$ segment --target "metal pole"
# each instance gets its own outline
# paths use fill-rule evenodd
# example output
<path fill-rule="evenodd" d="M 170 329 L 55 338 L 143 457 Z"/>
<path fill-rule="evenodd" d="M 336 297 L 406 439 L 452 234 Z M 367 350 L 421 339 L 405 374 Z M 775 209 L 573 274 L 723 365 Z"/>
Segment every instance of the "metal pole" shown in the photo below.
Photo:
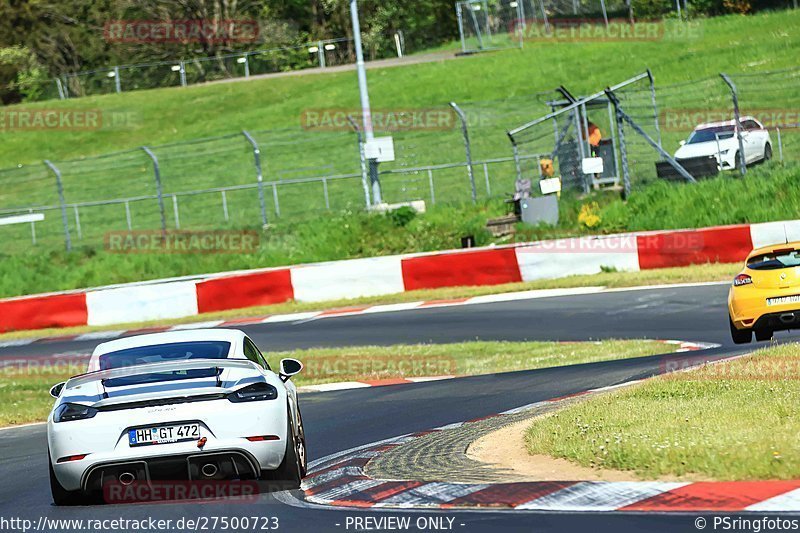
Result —
<path fill-rule="evenodd" d="M 734 110 L 734 115 L 736 126 L 739 149 L 740 163 L 740 173 L 743 178 L 746 174 L 746 160 L 744 150 L 742 131 L 742 127 L 740 119 L 738 96 L 738 92 L 734 83 L 730 77 L 724 73 L 720 73 L 720 75 L 723 80 L 728 86 L 731 92 L 732 99 Z"/>
<path fill-rule="evenodd" d="M 161 178 L 158 160 L 155 154 L 146 146 L 141 146 L 142 150 L 150 157 L 153 163 L 158 202 L 160 212 L 162 233 L 166 234 L 166 220 Z"/>
<path fill-rule="evenodd" d="M 782 144 L 781 131 L 779 127 L 777 127 L 776 130 L 778 143 L 779 153 L 779 161 L 783 163 L 783 149 Z"/>
<path fill-rule="evenodd" d="M 476 33 L 476 36 L 478 40 L 478 45 L 479 49 L 483 50 L 484 48 L 482 36 L 477 18 L 472 7 L 471 3 L 467 3 L 468 11 L 469 9 L 470 16 L 473 22 Z"/>
<path fill-rule="evenodd" d="M 602 12 L 606 28 L 608 28 L 609 24 L 608 16 L 606 7 L 605 2 L 604 0 L 600 0 Z"/>
<path fill-rule="evenodd" d="M 222 189 L 221 194 L 221 198 L 222 202 L 223 212 L 224 219 L 226 222 L 229 221 L 229 215 L 228 208 L 226 191 Z"/>
<path fill-rule="evenodd" d="M 317 45 L 317 49 L 319 65 L 320 68 L 325 68 L 326 66 L 325 53 L 324 46 L 322 41 L 318 41 Z"/>
<path fill-rule="evenodd" d="M 61 172 L 55 165 L 48 160 L 44 160 L 44 163 L 52 170 L 55 175 L 63 226 L 64 228 L 66 252 L 70 252 L 72 249 L 71 237 L 70 235 L 63 186 Z"/>
<path fill-rule="evenodd" d="M 610 101 L 607 103 L 609 123 L 612 137 L 612 146 L 614 155 L 615 167 L 615 176 L 617 184 L 619 183 L 620 172 L 621 168 L 620 168 L 619 141 L 616 124 L 615 114 Z"/>
<path fill-rule="evenodd" d="M 266 211 L 263 184 L 263 178 L 261 160 L 260 153 L 261 155 L 260 149 L 256 141 L 245 129 L 241 131 L 252 147 L 257 175 L 257 183 L 262 222 L 262 226 L 266 226 L 268 222 Z"/>
<path fill-rule="evenodd" d="M 185 62 L 182 60 L 179 65 L 180 69 L 179 68 L 180 76 L 181 86 L 185 87 L 187 86 L 186 75 Z"/>
<path fill-rule="evenodd" d="M 692 183 L 696 183 L 695 178 L 685 170 L 683 166 L 678 163 L 670 154 L 665 151 L 637 124 L 621 109 L 617 98 L 610 89 L 606 89 L 606 94 L 612 101 L 615 107 L 618 118 L 624 120 L 656 150 L 662 155 L 678 173 L 688 181 Z M 623 159 L 623 165 L 627 164 Z"/>
<path fill-rule="evenodd" d="M 35 222 L 31 221 L 30 224 L 31 228 L 31 232 L 32 244 L 35 245 L 37 244 L 36 231 L 35 226 Z M 29 213 L 33 213 L 33 209 L 28 209 Z"/>
<path fill-rule="evenodd" d="M 357 0 L 350 0 L 350 4 L 352 27 L 357 62 L 357 69 L 360 97 L 361 102 L 366 143 L 369 143 L 374 137 L 365 65 L 363 55 Z M 382 197 L 380 183 L 377 168 L 379 163 L 374 159 L 369 159 L 369 173 L 372 186 L 373 198 L 374 204 L 382 204 Z"/>
<path fill-rule="evenodd" d="M 622 117 L 617 110 L 617 124 L 618 134 L 620 141 L 620 150 L 622 162 L 623 186 L 622 196 L 623 200 L 627 200 L 630 196 L 631 192 L 631 183 L 627 157 L 627 152 L 624 133 L 624 123 Z"/>
<path fill-rule="evenodd" d="M 654 122 L 658 145 L 663 148 L 662 139 L 660 128 L 655 86 L 654 83 L 654 78 L 649 68 L 645 71 L 647 72 L 650 84 L 650 88 L 651 98 L 652 103 L 654 112 Z"/>
<path fill-rule="evenodd" d="M 677 15 L 679 20 L 682 19 L 682 14 L 681 9 L 680 0 L 676 0 Z"/>
<path fill-rule="evenodd" d="M 76 227 L 78 238 L 82 240 L 82 230 L 80 221 L 80 217 L 78 207 L 77 205 L 73 205 L 74 215 L 75 215 Z"/>
<path fill-rule="evenodd" d="M 349 114 L 346 118 L 353 128 L 357 136 L 357 141 L 362 179 L 362 184 L 365 196 L 365 205 L 368 210 L 371 206 L 371 201 L 368 178 L 367 159 L 366 161 L 363 144 L 362 135 L 357 123 Z"/>
<path fill-rule="evenodd" d="M 115 82 L 115 89 L 117 93 L 121 93 L 121 87 L 120 70 L 118 66 L 114 66 Z"/>
<path fill-rule="evenodd" d="M 470 183 L 473 203 L 477 203 L 477 194 L 472 164 L 471 148 L 468 131 L 467 117 L 461 108 L 454 102 L 450 102 L 450 105 L 454 110 L 461 122 L 462 133 L 465 146 L 466 160 L 468 175 Z"/>
<path fill-rule="evenodd" d="M 484 15 L 486 22 L 486 33 L 490 43 L 492 42 L 491 25 L 490 26 L 489 13 L 488 2 L 485 0 L 483 0 L 482 3 Z"/>
<path fill-rule="evenodd" d="M 455 4 L 459 33 L 462 45 L 462 52 L 466 54 L 466 43 L 464 33 L 462 11 L 460 2 L 456 2 Z"/>
<path fill-rule="evenodd" d="M 173 208 L 175 224 L 176 229 L 180 229 L 179 209 L 177 195 L 173 193 L 172 198 Z"/>
<path fill-rule="evenodd" d="M 519 150 L 516 142 L 511 134 L 508 134 L 512 144 L 513 154 L 515 166 L 516 175 L 516 179 L 518 180 L 522 179 L 522 175 L 521 164 L 519 157 Z"/>
<path fill-rule="evenodd" d="M 484 161 L 483 166 L 485 181 L 487 197 L 491 197 L 491 192 L 490 181 L 489 177 L 488 164 Z"/>
<path fill-rule="evenodd" d="M 55 78 L 55 82 L 56 84 L 59 97 L 60 100 L 65 100 L 66 96 L 64 90 L 64 86 L 62 83 L 61 79 L 57 78 Z"/>
<path fill-rule="evenodd" d="M 275 209 L 276 217 L 280 217 L 280 207 L 278 193 L 276 184 L 273 182 L 272 184 L 273 198 Z"/>
<path fill-rule="evenodd" d="M 249 60 L 249 56 L 246 52 L 243 57 L 244 57 L 244 63 L 245 77 L 246 79 L 250 77 Z"/>
<path fill-rule="evenodd" d="M 431 198 L 431 204 L 435 204 L 435 195 L 434 182 L 432 170 L 430 168 L 427 170 L 429 183 Z"/>
<path fill-rule="evenodd" d="M 129 202 L 127 199 L 124 203 L 125 207 L 126 214 L 126 218 L 127 226 L 129 231 L 132 231 L 132 221 Z"/>
<path fill-rule="evenodd" d="M 330 210 L 330 207 L 329 196 L 327 178 L 322 176 L 323 192 L 326 208 L 328 210 Z"/>

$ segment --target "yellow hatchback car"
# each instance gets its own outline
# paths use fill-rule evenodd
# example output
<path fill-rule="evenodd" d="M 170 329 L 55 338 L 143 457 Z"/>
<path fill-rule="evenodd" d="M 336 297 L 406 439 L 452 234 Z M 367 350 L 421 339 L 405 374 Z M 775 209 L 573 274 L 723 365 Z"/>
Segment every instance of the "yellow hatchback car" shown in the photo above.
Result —
<path fill-rule="evenodd" d="M 736 276 L 730 289 L 728 301 L 731 337 L 736 344 L 750 343 L 754 332 L 757 341 L 769 340 L 775 331 L 800 328 L 800 241 L 767 246 L 753 250 L 748 256 L 743 271 Z"/>

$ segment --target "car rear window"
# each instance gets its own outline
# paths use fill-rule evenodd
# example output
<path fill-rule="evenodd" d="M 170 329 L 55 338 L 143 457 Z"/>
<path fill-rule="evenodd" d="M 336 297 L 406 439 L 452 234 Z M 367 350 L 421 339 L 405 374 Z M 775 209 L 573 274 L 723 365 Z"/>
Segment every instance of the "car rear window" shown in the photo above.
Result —
<path fill-rule="evenodd" d="M 720 126 L 718 127 L 714 127 L 695 130 L 690 136 L 686 144 L 694 144 L 706 142 L 715 141 L 717 137 L 721 140 L 733 137 L 735 133 L 735 128 L 732 126 Z"/>
<path fill-rule="evenodd" d="M 192 341 L 136 347 L 107 353 L 99 356 L 99 368 L 103 370 L 170 361 L 181 361 L 199 359 L 226 359 L 230 350 L 230 342 L 224 341 Z"/>
<path fill-rule="evenodd" d="M 800 250 L 777 250 L 772 252 L 754 256 L 747 261 L 747 267 L 754 270 L 773 270 L 800 266 Z"/>

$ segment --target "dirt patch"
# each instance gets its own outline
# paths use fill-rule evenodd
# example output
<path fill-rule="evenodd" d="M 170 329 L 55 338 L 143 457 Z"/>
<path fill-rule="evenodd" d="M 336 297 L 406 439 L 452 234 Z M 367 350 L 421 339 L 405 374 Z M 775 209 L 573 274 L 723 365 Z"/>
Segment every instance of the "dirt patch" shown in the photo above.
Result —
<path fill-rule="evenodd" d="M 506 426 L 483 436 L 468 446 L 466 453 L 467 458 L 484 464 L 492 469 L 504 472 L 504 480 L 509 482 L 582 480 L 591 481 L 643 481 L 635 472 L 583 467 L 570 461 L 543 455 L 530 455 L 527 451 L 524 436 L 526 430 L 537 417 L 532 417 Z M 673 477 L 665 476 L 657 478 L 658 481 L 705 481 L 709 479 L 698 476 Z"/>

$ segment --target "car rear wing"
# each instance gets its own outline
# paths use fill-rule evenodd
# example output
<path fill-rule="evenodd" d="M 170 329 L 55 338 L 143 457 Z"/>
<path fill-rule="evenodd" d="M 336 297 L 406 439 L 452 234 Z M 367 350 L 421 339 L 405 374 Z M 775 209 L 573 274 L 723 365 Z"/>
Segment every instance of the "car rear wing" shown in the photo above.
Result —
<path fill-rule="evenodd" d="M 70 389 L 93 382 L 135 376 L 189 370 L 216 369 L 244 369 L 256 370 L 260 368 L 254 363 L 245 359 L 197 359 L 193 360 L 171 361 L 115 368 L 87 373 L 70 378 L 65 385 L 65 389 Z"/>

